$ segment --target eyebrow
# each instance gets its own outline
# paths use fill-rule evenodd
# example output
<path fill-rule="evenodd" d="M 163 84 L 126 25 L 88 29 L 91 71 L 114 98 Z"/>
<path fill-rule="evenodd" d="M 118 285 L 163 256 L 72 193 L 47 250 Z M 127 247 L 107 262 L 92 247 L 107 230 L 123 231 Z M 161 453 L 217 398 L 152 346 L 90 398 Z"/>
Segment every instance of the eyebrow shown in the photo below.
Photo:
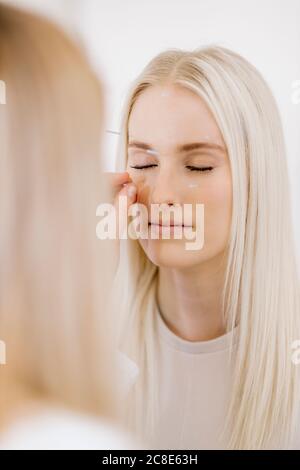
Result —
<path fill-rule="evenodd" d="M 194 143 L 189 143 L 176 146 L 176 150 L 179 154 L 180 153 L 186 152 L 198 149 L 205 149 L 218 150 L 224 152 L 227 150 L 221 145 L 213 143 L 205 142 L 192 142 Z M 137 148 L 147 150 L 154 150 L 149 144 L 137 141 L 130 141 L 128 144 L 128 148 Z"/>

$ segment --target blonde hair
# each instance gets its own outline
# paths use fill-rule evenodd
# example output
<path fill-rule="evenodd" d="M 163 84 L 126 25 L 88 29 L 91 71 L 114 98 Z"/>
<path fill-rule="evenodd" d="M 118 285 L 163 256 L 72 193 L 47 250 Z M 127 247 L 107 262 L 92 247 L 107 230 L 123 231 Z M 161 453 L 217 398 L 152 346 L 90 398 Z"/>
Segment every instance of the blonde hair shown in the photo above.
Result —
<path fill-rule="evenodd" d="M 120 171 L 126 168 L 129 117 L 133 107 L 140 94 L 150 86 L 170 84 L 177 84 L 192 91 L 206 102 L 212 112 L 221 131 L 227 147 L 232 172 L 233 206 L 230 238 L 228 244 L 228 257 L 223 294 L 223 308 L 228 332 L 239 324 L 239 339 L 234 366 L 234 376 L 227 420 L 223 429 L 228 429 L 230 437 L 226 447 L 230 449 L 265 449 L 273 446 L 284 447 L 290 444 L 295 429 L 299 396 L 297 367 L 291 362 L 292 342 L 300 337 L 299 316 L 300 311 L 299 292 L 299 281 L 294 252 L 288 176 L 282 127 L 276 103 L 268 86 L 257 70 L 241 56 L 225 48 L 211 45 L 191 51 L 172 49 L 159 54 L 151 60 L 131 86 L 124 108 L 117 165 Z M 140 366 L 141 376 L 132 392 L 129 408 L 133 426 L 137 432 L 142 433 L 141 415 L 147 411 L 147 423 L 145 433 L 153 431 L 155 419 L 154 347 L 153 316 L 158 268 L 147 259 L 137 240 L 121 240 L 121 256 L 114 287 L 121 290 L 123 327 L 120 328 L 120 344 Z"/>
<path fill-rule="evenodd" d="M 0 384 L 0 425 L 4 426 L 5 417 L 26 399 L 47 400 L 86 412 L 108 416 L 113 415 L 113 359 L 109 339 L 113 329 L 105 312 L 106 294 L 113 274 L 110 270 L 112 255 L 104 241 L 99 241 L 96 236 L 96 208 L 100 202 L 106 200 L 108 188 L 101 175 L 101 133 L 104 117 L 104 97 L 103 90 L 84 55 L 65 34 L 48 21 L 0 4 L 0 76 L 6 85 L 6 104 L 0 107 L 0 139 L 1 143 L 0 198 L 1 230 L 0 255 L 0 339 L 6 343 L 6 365 L 1 365 Z"/>

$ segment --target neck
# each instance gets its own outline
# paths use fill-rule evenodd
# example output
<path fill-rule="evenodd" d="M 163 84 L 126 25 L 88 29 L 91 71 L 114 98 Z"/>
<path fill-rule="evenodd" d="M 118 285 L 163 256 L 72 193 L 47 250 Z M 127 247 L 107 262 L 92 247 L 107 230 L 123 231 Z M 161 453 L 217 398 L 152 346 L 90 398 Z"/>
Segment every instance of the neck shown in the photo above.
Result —
<path fill-rule="evenodd" d="M 224 267 L 220 256 L 196 266 L 182 269 L 174 268 L 160 267 L 158 273 L 158 280 L 156 296 L 161 315 L 170 330 L 183 339 L 191 341 L 204 341 L 216 338 L 222 335 L 226 332 L 222 309 L 221 298 L 224 282 Z"/>

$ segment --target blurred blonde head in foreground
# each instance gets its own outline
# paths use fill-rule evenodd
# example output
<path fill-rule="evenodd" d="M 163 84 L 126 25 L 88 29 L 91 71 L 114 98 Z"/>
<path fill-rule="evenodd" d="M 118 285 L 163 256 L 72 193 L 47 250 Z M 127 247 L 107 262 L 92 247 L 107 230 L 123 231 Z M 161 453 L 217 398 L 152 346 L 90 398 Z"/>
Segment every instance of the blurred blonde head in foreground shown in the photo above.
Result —
<path fill-rule="evenodd" d="M 41 403 L 64 404 L 70 408 L 102 416 L 113 416 L 114 394 L 113 359 L 110 338 L 112 330 L 105 312 L 105 293 L 109 287 L 111 254 L 104 242 L 96 239 L 96 206 L 106 198 L 107 190 L 101 175 L 100 158 L 104 95 L 103 91 L 83 54 L 64 34 L 48 21 L 0 4 L 0 77 L 6 86 L 6 104 L 0 106 L 0 133 L 1 150 L 0 195 L 1 232 L 0 251 L 0 338 L 6 349 L 6 364 L 0 366 L 0 423 L 1 429 L 23 411 L 36 409 L 25 405 Z"/>

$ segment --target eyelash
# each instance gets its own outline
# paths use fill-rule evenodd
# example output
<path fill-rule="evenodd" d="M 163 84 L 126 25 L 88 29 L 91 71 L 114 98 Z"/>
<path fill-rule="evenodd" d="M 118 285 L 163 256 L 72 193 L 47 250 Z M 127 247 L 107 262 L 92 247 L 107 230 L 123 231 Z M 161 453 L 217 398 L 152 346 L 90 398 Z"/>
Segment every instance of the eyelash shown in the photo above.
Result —
<path fill-rule="evenodd" d="M 212 171 L 213 169 L 214 168 L 210 166 L 208 167 L 194 167 L 189 165 L 185 167 L 190 171 L 203 171 L 201 172 L 208 171 Z M 140 170 L 145 169 L 147 169 L 158 166 L 156 165 L 146 165 L 144 166 L 131 166 L 131 168 Z"/>

